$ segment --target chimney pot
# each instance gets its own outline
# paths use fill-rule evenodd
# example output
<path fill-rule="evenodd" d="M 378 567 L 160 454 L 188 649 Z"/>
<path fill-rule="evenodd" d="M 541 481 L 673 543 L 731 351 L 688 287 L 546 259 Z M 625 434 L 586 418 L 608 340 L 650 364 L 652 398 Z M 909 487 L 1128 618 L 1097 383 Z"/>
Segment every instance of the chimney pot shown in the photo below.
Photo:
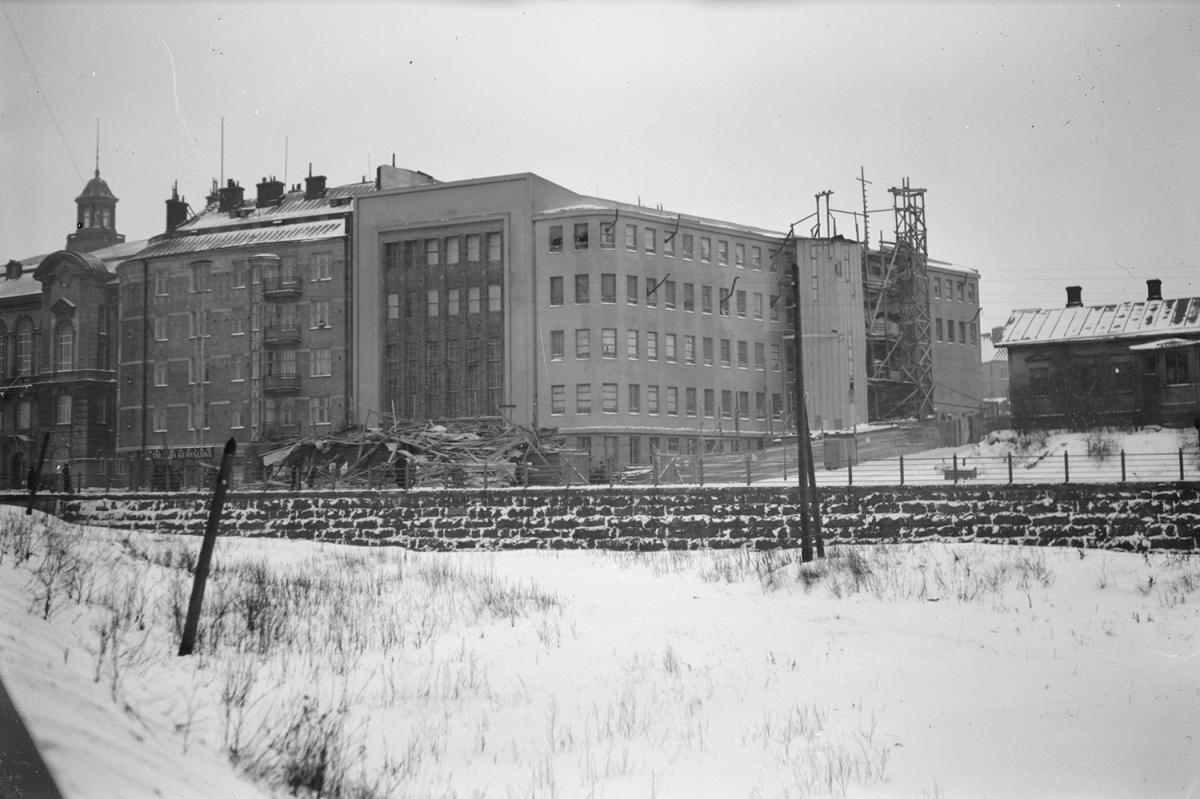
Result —
<path fill-rule="evenodd" d="M 172 189 L 171 197 L 166 200 L 166 229 L 169 233 L 187 220 L 188 213 L 186 200 L 178 195 L 177 182 Z"/>
<path fill-rule="evenodd" d="M 226 187 L 219 190 L 219 205 L 218 210 L 221 212 L 227 212 L 239 206 L 243 201 L 243 187 L 237 185 L 233 179 L 229 179 Z"/>
<path fill-rule="evenodd" d="M 256 207 L 262 207 L 272 205 L 278 205 L 282 200 L 284 192 L 284 184 L 273 177 L 269 179 L 264 178 L 257 186 Z"/>
<path fill-rule="evenodd" d="M 305 199 L 308 200 L 323 198 L 326 192 L 326 176 L 322 175 L 311 175 L 311 163 L 310 166 L 310 175 L 305 178 Z"/>
<path fill-rule="evenodd" d="M 1066 308 L 1081 307 L 1082 305 L 1081 293 L 1082 289 L 1081 286 L 1066 286 L 1067 298 Z"/>
<path fill-rule="evenodd" d="M 1147 287 L 1147 301 L 1163 300 L 1161 288 L 1163 282 L 1158 279 L 1149 279 L 1146 281 Z"/>

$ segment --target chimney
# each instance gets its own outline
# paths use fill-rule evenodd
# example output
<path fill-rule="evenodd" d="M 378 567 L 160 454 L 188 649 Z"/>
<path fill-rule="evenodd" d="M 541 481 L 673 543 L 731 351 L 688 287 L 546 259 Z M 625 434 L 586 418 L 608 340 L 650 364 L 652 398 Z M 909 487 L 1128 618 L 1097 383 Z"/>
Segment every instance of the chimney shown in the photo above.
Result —
<path fill-rule="evenodd" d="M 232 179 L 227 180 L 227 186 L 219 190 L 219 212 L 224 212 L 232 210 L 240 206 L 243 201 L 243 188 Z"/>
<path fill-rule="evenodd" d="M 166 202 L 166 229 L 169 233 L 188 219 L 188 207 L 186 201 L 178 195 L 177 182 L 173 184 L 171 197 Z"/>
<path fill-rule="evenodd" d="M 316 176 L 312 175 L 312 166 L 310 162 L 309 167 L 309 174 L 305 180 L 305 200 L 319 199 L 325 196 L 326 189 L 326 177 L 322 175 Z"/>
<path fill-rule="evenodd" d="M 1147 287 L 1147 301 L 1163 300 L 1161 288 L 1162 281 L 1158 279 L 1149 279 L 1146 281 Z"/>
<path fill-rule="evenodd" d="M 997 326 L 992 328 L 991 333 L 991 339 L 993 346 L 995 346 L 1001 343 L 1003 338 L 1004 326 Z"/>
<path fill-rule="evenodd" d="M 284 192 L 284 184 L 273 176 L 269 179 L 265 178 L 256 186 L 257 190 L 256 207 L 262 207 L 272 205 L 278 205 L 282 200 Z"/>
<path fill-rule="evenodd" d="M 219 202 L 220 195 L 219 194 L 218 183 L 216 179 L 213 179 L 210 192 L 206 197 L 206 205 L 213 205 Z"/>
<path fill-rule="evenodd" d="M 1067 300 L 1066 307 L 1070 308 L 1082 306 L 1081 293 L 1082 290 L 1080 286 L 1066 286 L 1067 296 Z"/>

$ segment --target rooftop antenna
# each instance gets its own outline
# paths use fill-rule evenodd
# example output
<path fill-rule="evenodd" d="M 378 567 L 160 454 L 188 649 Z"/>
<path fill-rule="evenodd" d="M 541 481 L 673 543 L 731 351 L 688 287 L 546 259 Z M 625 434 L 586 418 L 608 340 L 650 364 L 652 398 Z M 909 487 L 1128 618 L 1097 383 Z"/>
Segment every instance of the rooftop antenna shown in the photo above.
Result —
<path fill-rule="evenodd" d="M 865 253 L 865 248 L 869 247 L 869 222 L 867 198 L 867 188 L 872 182 L 865 179 L 865 169 L 860 165 L 860 176 L 857 180 L 862 184 L 863 206 L 863 235 L 864 255 Z"/>
<path fill-rule="evenodd" d="M 100 121 L 97 117 L 96 124 L 96 142 L 95 165 L 95 176 L 99 177 L 100 172 L 99 168 L 100 150 Z"/>
<path fill-rule="evenodd" d="M 219 186 L 223 187 L 225 182 L 224 171 L 224 119 L 223 115 L 220 119 L 220 175 Z"/>
<path fill-rule="evenodd" d="M 287 186 L 288 158 L 288 138 L 289 137 L 285 136 L 285 149 L 284 158 L 283 183 Z"/>

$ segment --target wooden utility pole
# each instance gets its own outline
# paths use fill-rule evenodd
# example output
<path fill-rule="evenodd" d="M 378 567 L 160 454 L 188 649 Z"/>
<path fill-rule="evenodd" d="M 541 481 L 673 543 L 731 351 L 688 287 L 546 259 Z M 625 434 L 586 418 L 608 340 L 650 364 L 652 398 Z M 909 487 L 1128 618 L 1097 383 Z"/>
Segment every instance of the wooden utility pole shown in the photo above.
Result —
<path fill-rule="evenodd" d="M 794 399 L 798 454 L 798 467 L 797 471 L 801 522 L 801 545 L 803 562 L 810 562 L 813 558 L 810 525 L 809 494 L 811 462 L 811 450 L 808 438 L 803 375 L 803 364 L 799 277 L 799 265 L 794 261 L 792 265 L 793 311 L 793 337 Z"/>
<path fill-rule="evenodd" d="M 36 467 L 31 469 L 28 479 L 29 497 L 25 515 L 31 515 L 34 508 L 36 495 L 40 486 L 41 473 L 46 455 L 50 436 L 50 432 L 48 431 L 44 434 Z"/>
<path fill-rule="evenodd" d="M 193 651 L 211 559 L 218 530 L 219 520 L 228 484 L 229 474 L 236 449 L 236 441 L 231 437 L 225 444 L 217 479 L 214 488 L 202 546 L 197 560 L 195 576 L 179 651 L 180 656 L 190 655 Z"/>

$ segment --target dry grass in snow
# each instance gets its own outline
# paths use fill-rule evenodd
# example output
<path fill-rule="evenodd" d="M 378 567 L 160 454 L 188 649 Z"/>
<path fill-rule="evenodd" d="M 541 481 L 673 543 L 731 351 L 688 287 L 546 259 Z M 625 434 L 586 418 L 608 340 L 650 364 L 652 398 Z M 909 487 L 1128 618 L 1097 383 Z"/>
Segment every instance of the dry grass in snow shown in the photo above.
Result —
<path fill-rule="evenodd" d="M 932 544 L 843 548 L 824 561 L 800 565 L 796 552 L 607 553 L 603 552 L 419 553 L 284 541 L 219 540 L 195 657 L 175 657 L 199 540 L 82 529 L 0 508 L 0 672 L 69 799 L 80 797 L 201 796 L 443 797 L 1200 796 L 1200 562 L 1187 556 Z"/>

